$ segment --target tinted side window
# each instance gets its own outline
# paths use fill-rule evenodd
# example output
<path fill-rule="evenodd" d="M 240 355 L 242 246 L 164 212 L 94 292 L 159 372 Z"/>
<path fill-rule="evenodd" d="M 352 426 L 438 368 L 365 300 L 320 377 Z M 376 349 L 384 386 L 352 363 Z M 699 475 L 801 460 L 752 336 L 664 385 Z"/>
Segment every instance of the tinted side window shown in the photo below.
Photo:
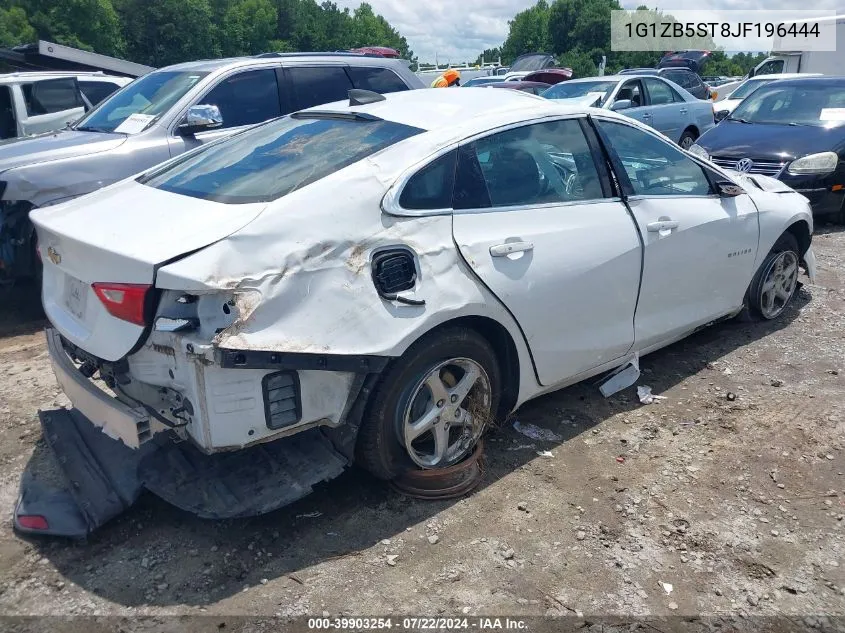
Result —
<path fill-rule="evenodd" d="M 672 71 L 664 74 L 664 78 L 675 83 L 680 86 L 686 89 L 691 87 L 687 74 L 682 72 L 676 71 Z"/>
<path fill-rule="evenodd" d="M 368 90 L 380 93 L 388 93 L 408 90 L 408 87 L 397 74 L 390 70 L 385 68 L 369 67 L 356 67 L 352 66 L 348 70 L 355 88 Z"/>
<path fill-rule="evenodd" d="M 697 74 L 693 73 L 688 73 L 688 80 L 690 85 L 693 90 L 703 89 L 703 82 Z"/>
<path fill-rule="evenodd" d="M 101 82 L 79 81 L 79 86 L 81 91 L 91 104 L 95 106 L 109 96 L 119 88 L 119 85 L 108 82 Z"/>
<path fill-rule="evenodd" d="M 657 196 L 662 195 L 690 195 L 703 196 L 711 193 L 711 186 L 702 168 L 674 145 L 668 143 L 650 134 L 624 124 L 599 121 L 598 125 L 607 137 L 613 150 L 617 155 L 630 181 L 635 195 Z"/>
<path fill-rule="evenodd" d="M 222 115 L 224 128 L 256 124 L 281 115 L 278 86 L 275 72 L 272 68 L 244 72 L 228 77 L 216 86 L 204 97 L 199 100 L 200 105 L 217 105 Z"/>
<path fill-rule="evenodd" d="M 11 90 L 8 86 L 0 86 L 0 139 L 16 138 L 17 134 L 17 129 L 12 99 Z"/>
<path fill-rule="evenodd" d="M 47 80 L 21 85 L 28 116 L 34 116 L 74 109 L 83 105 L 78 92 L 76 80 L 72 78 Z"/>
<path fill-rule="evenodd" d="M 762 65 L 760 69 L 755 75 L 774 74 L 778 74 L 783 73 L 784 64 L 784 60 L 773 60 L 766 63 Z"/>
<path fill-rule="evenodd" d="M 674 90 L 668 84 L 656 79 L 647 78 L 645 81 L 652 105 L 658 105 L 669 104 L 678 101 L 682 101 L 679 96 L 676 100 Z"/>
<path fill-rule="evenodd" d="M 399 203 L 402 208 L 409 209 L 446 209 L 451 207 L 457 156 L 457 151 L 452 151 L 441 157 L 424 167 L 407 182 L 401 194 Z"/>
<path fill-rule="evenodd" d="M 348 98 L 348 91 L 352 89 L 352 85 L 343 67 L 327 67 L 288 67 L 287 72 L 295 99 L 296 109 L 303 109 Z"/>
<path fill-rule="evenodd" d="M 489 136 L 476 142 L 476 153 L 488 190 L 492 206 L 517 206 L 603 198 L 600 182 L 588 143 L 577 120 L 565 120 L 524 126 Z"/>

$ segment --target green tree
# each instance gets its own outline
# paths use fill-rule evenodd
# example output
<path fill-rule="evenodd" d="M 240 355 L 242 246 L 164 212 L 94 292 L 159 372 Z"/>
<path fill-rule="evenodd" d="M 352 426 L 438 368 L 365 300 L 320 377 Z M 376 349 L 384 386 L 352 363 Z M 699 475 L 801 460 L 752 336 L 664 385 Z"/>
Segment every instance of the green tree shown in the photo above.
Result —
<path fill-rule="evenodd" d="M 7 9 L 0 8 L 0 46 L 5 47 L 32 42 L 38 38 L 35 30 L 30 23 L 24 8 L 13 6 Z"/>
<path fill-rule="evenodd" d="M 24 0 L 21 4 L 25 6 L 30 17 L 30 23 L 37 33 L 38 39 L 44 39 L 70 46 L 109 55 L 122 56 L 125 52 L 125 44 L 118 14 L 111 0 Z"/>
<path fill-rule="evenodd" d="M 123 23 L 129 58 L 134 61 L 154 66 L 162 66 L 184 61 L 220 57 L 217 30 L 212 20 L 213 14 L 209 0 L 122 0 L 118 8 Z"/>
<path fill-rule="evenodd" d="M 549 6 L 545 0 L 539 0 L 536 5 L 518 13 L 514 17 L 509 23 L 509 34 L 502 47 L 502 53 L 503 63 L 512 63 L 515 58 L 522 54 L 536 52 L 546 52 L 549 48 L 549 30 L 548 26 Z"/>
<path fill-rule="evenodd" d="M 476 58 L 475 63 L 479 65 L 483 62 L 488 63 L 497 62 L 501 56 L 501 48 L 493 48 L 491 49 L 486 49 Z"/>
<path fill-rule="evenodd" d="M 223 17 L 221 45 L 222 53 L 231 56 L 256 54 L 272 50 L 271 43 L 276 33 L 277 17 L 277 11 L 271 0 L 238 0 L 229 6 Z"/>

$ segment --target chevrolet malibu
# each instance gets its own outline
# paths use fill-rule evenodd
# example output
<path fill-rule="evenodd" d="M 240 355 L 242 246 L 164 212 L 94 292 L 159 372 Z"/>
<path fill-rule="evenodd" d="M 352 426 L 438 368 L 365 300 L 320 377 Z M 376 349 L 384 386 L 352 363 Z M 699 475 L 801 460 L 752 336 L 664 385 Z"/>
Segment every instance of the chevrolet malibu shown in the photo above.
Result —
<path fill-rule="evenodd" d="M 44 266 L 43 303 L 51 324 L 46 336 L 54 372 L 75 408 L 41 412 L 44 435 L 72 485 L 69 499 L 25 476 L 15 518 L 19 530 L 83 535 L 130 505 L 143 487 L 201 516 L 227 517 L 266 512 L 295 500 L 356 461 L 386 481 L 412 469 L 443 469 L 467 457 L 491 421 L 540 395 L 622 367 L 711 323 L 741 314 L 774 320 L 787 308 L 798 286 L 801 265 L 813 278 L 812 219 L 806 199 L 767 177 L 732 174 L 688 154 L 645 125 L 607 110 L 572 107 L 516 91 L 470 88 L 387 95 L 352 90 L 349 101 L 309 109 L 260 125 L 79 199 L 32 212 Z"/>

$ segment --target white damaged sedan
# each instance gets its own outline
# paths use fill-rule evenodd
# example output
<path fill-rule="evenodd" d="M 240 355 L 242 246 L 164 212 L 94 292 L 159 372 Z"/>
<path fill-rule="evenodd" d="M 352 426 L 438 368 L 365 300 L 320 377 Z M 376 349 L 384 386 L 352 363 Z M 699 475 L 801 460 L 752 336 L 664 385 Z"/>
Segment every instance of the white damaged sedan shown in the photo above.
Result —
<path fill-rule="evenodd" d="M 728 173 L 681 150 L 646 126 L 610 111 L 568 106 L 515 91 L 465 90 L 414 91 L 383 96 L 354 90 L 348 102 L 325 105 L 268 122 L 76 200 L 32 212 L 44 267 L 43 303 L 51 324 L 46 336 L 56 377 L 75 408 L 41 413 L 46 438 L 71 482 L 72 505 L 31 477 L 22 486 L 14 523 L 21 530 L 71 534 L 88 533 L 132 503 L 143 487 L 201 516 L 226 517 L 266 512 L 295 500 L 356 461 L 386 480 L 413 468 L 436 469 L 453 465 L 469 454 L 489 423 L 534 397 L 626 365 L 707 325 L 743 312 L 764 319 L 778 318 L 795 294 L 802 265 L 813 278 L 812 216 L 806 199 L 775 180 Z"/>

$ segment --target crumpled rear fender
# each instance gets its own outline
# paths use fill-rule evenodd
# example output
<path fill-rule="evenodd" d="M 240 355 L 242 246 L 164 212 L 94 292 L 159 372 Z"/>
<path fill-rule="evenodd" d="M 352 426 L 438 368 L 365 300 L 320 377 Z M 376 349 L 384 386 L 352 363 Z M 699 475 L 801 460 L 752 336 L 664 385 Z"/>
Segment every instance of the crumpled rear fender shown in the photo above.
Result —
<path fill-rule="evenodd" d="M 390 182 L 382 182 L 373 166 L 364 161 L 272 203 L 258 218 L 230 237 L 158 270 L 156 286 L 179 291 L 234 293 L 237 319 L 214 337 L 214 344 L 222 350 L 253 350 L 310 354 L 400 356 L 411 344 L 436 327 L 459 317 L 476 316 L 490 318 L 505 328 L 516 345 L 520 364 L 520 390 L 536 384 L 530 354 L 518 325 L 500 301 L 474 275 L 453 244 L 451 215 L 399 219 L 382 213 L 379 204 Z M 405 295 L 425 305 L 407 305 L 380 297 L 372 280 L 372 256 L 385 248 L 403 246 L 415 255 L 418 277 L 415 288 Z"/>

